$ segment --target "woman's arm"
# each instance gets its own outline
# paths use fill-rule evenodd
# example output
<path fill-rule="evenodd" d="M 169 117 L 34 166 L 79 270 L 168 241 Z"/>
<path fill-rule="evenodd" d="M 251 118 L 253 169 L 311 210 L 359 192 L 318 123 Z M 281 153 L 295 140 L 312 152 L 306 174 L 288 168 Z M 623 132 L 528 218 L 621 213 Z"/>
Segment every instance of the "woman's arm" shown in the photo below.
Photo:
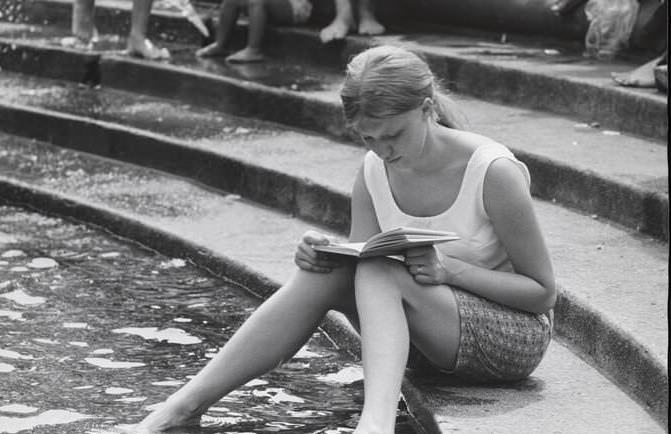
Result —
<path fill-rule="evenodd" d="M 513 265 L 514 272 L 510 272 L 491 270 L 467 263 L 459 259 L 443 255 L 436 249 L 423 250 L 417 248 L 406 257 L 406 263 L 418 283 L 431 284 L 441 283 L 459 287 L 478 295 L 511 307 L 530 312 L 544 312 L 553 307 L 556 299 L 556 291 L 554 277 L 550 258 L 536 218 L 525 178 L 517 165 L 510 160 L 504 158 L 495 160 L 490 166 L 484 180 L 483 197 L 485 207 L 497 234 Z"/>
<path fill-rule="evenodd" d="M 349 242 L 362 242 L 381 231 L 375 213 L 371 197 L 365 185 L 363 170 L 363 165 L 359 171 L 355 180 L 352 192 L 351 207 L 351 224 Z"/>
<path fill-rule="evenodd" d="M 556 295 L 555 282 L 551 262 L 534 210 L 526 179 L 517 164 L 505 157 L 492 162 L 485 177 L 483 192 L 484 205 L 496 232 L 513 265 L 514 273 L 489 270 L 476 267 L 469 267 L 462 270 L 457 277 L 457 285 L 482 296 L 512 307 L 533 312 L 545 312 L 554 306 Z"/>

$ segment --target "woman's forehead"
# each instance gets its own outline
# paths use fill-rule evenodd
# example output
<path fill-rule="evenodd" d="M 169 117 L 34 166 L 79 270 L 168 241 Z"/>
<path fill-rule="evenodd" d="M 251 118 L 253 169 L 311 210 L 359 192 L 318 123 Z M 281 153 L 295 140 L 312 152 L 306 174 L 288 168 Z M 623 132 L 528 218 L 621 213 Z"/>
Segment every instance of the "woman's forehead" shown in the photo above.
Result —
<path fill-rule="evenodd" d="M 401 113 L 403 114 L 383 118 L 361 117 L 352 124 L 354 130 L 363 135 L 375 136 L 388 131 L 398 129 L 403 127 L 407 121 L 411 113 Z"/>

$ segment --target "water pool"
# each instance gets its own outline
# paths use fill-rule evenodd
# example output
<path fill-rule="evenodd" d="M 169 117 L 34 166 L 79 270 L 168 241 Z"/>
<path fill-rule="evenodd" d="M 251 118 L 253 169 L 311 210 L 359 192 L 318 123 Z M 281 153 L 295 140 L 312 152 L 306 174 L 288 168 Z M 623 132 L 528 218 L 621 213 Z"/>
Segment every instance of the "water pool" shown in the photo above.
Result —
<path fill-rule="evenodd" d="M 260 302 L 232 283 L 209 274 L 179 258 L 169 258 L 91 227 L 9 206 L 0 207 L 0 433 L 96 433 L 118 425 L 136 422 L 198 371 Z M 278 369 L 250 383 L 216 403 L 202 419 L 202 427 L 183 431 L 193 433 L 263 433 L 267 432 L 326 433 L 350 432 L 356 423 L 363 395 L 360 366 L 345 351 L 337 349 L 322 333 L 316 333 L 294 358 Z M 396 433 L 412 433 L 409 416 L 400 409 Z"/>

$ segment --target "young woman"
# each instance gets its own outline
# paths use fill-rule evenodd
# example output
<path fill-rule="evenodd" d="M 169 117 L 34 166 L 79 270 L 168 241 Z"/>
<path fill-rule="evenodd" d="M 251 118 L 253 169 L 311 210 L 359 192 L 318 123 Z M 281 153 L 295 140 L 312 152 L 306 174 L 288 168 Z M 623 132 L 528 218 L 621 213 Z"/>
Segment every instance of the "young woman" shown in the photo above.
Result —
<path fill-rule="evenodd" d="M 330 308 L 344 312 L 361 333 L 365 401 L 356 433 L 393 433 L 401 384 L 411 342 L 434 365 L 453 375 L 489 382 L 512 381 L 527 377 L 542 359 L 551 337 L 553 307 L 556 296 L 552 265 L 532 207 L 527 169 L 505 147 L 485 137 L 458 129 L 453 104 L 441 93 L 427 64 L 414 54 L 400 48 L 381 46 L 363 52 L 350 61 L 341 94 L 346 119 L 369 149 L 352 192 L 351 241 L 362 241 L 379 232 L 399 226 L 408 226 L 456 231 L 461 240 L 406 251 L 405 262 L 381 258 L 339 263 L 336 258 L 317 254 L 312 246 L 329 243 L 325 236 L 314 232 L 306 233 L 295 254 L 296 273 L 283 287 L 258 308 L 207 366 L 139 425 L 144 429 L 159 430 L 193 421 L 222 396 L 290 358 L 305 343 Z"/>

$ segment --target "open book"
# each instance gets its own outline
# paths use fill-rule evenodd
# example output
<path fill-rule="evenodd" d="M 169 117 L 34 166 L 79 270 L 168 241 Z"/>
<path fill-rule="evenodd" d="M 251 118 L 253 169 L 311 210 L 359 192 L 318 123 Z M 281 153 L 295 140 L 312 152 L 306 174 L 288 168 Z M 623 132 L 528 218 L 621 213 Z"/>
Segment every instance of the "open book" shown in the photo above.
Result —
<path fill-rule="evenodd" d="M 456 233 L 423 229 L 404 227 L 400 227 L 391 230 L 379 233 L 369 238 L 366 242 L 346 243 L 335 243 L 327 245 L 314 245 L 313 248 L 318 251 L 352 256 L 361 258 L 377 256 L 398 255 L 410 248 L 430 245 L 459 239 Z"/>

